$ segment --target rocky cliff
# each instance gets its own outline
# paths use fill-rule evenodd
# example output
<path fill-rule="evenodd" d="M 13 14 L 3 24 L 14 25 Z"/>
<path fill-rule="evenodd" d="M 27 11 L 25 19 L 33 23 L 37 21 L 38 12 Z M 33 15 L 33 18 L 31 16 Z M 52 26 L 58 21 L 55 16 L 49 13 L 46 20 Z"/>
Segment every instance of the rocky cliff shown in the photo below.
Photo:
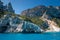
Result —
<path fill-rule="evenodd" d="M 24 32 L 28 33 L 26 32 L 35 33 L 42 32 L 42 29 L 38 26 L 37 25 L 30 22 L 27 22 L 23 20 L 17 16 L 13 16 L 9 14 L 5 15 L 4 16 L 1 20 L 0 18 L 0 33 L 12 33 L 10 32 L 14 33 L 15 31 L 15 33 L 19 32 L 26 33 Z"/>
<path fill-rule="evenodd" d="M 51 18 L 60 18 L 60 6 L 47 6 L 39 5 L 41 6 L 37 6 L 33 8 L 22 11 L 21 15 L 23 15 L 29 17 L 40 17 L 46 12 L 47 15 Z"/>
<path fill-rule="evenodd" d="M 30 9 L 25 10 L 20 14 L 22 15 L 18 15 L 13 13 L 12 14 L 7 12 L 7 14 L 4 14 L 0 19 L 0 33 L 14 33 L 15 31 L 15 33 L 19 32 L 24 33 L 34 33 L 47 32 L 59 32 L 60 30 L 60 7 L 58 5 L 57 7 L 51 6 L 46 7 L 46 6 L 41 5 Z"/>
<path fill-rule="evenodd" d="M 39 26 L 45 31 L 49 29 L 50 31 L 54 31 L 55 32 L 55 31 L 57 32 L 57 31 L 60 31 L 60 6 L 44 6 L 44 5 L 36 6 L 36 7 L 29 9 L 23 11 L 23 10 L 21 14 L 22 16 L 25 16 L 26 18 L 29 18 L 34 24 L 36 24 Z M 39 21 L 39 20 L 41 20 Z M 32 19 L 33 19 L 33 20 Z M 40 22 L 41 21 L 41 22 Z M 42 22 L 43 21 L 43 22 Z"/>

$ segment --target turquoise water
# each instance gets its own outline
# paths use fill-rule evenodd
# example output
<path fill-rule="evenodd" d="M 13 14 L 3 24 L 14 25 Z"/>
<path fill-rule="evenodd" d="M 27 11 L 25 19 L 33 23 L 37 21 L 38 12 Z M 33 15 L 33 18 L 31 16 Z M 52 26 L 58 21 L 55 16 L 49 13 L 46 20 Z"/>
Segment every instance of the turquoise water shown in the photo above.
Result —
<path fill-rule="evenodd" d="M 15 33 L 11 34 L 0 34 L 0 40 L 60 40 L 60 32 L 56 33 L 54 33 L 50 32 L 52 33 L 48 33 L 36 34 L 22 34 L 20 33 L 14 34 Z"/>

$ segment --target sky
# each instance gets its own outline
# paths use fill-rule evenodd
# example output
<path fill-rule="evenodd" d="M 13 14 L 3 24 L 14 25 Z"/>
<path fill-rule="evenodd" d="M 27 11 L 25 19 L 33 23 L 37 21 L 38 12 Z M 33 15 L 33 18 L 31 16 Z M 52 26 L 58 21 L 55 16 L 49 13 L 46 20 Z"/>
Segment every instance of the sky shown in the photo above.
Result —
<path fill-rule="evenodd" d="M 9 2 L 10 1 L 14 10 L 15 10 L 15 13 L 19 14 L 24 10 L 35 7 L 36 6 L 43 5 L 47 6 L 51 5 L 56 6 L 60 6 L 60 0 L 0 0 L 4 2 L 4 5 L 8 4 Z"/>

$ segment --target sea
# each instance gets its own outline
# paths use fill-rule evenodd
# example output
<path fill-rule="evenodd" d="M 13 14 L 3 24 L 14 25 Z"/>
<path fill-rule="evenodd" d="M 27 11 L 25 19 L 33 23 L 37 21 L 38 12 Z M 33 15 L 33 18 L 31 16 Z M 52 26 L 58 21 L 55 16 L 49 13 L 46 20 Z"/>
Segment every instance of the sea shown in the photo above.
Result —
<path fill-rule="evenodd" d="M 45 33 L 38 33 L 40 34 L 36 33 L 2 33 L 4 34 L 0 33 L 0 40 L 60 40 L 60 32 L 47 32 Z"/>

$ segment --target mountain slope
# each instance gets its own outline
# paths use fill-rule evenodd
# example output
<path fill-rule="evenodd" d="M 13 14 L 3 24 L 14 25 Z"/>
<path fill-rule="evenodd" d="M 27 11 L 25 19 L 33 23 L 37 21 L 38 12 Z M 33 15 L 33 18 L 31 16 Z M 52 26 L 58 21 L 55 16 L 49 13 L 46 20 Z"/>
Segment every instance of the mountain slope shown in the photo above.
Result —
<path fill-rule="evenodd" d="M 46 11 L 41 18 L 42 20 L 47 22 L 49 27 L 48 28 L 46 31 L 47 32 L 59 32 L 60 30 L 59 26 L 56 24 L 57 23 L 51 20 L 49 20 L 45 17 L 47 16 L 46 13 Z"/>
<path fill-rule="evenodd" d="M 21 15 L 29 17 L 40 17 L 46 12 L 47 15 L 51 17 L 53 17 L 60 18 L 59 14 L 60 16 L 60 7 L 59 6 L 53 7 L 55 6 L 46 6 L 48 7 L 41 5 L 39 6 L 37 6 L 33 8 L 22 11 Z"/>
<path fill-rule="evenodd" d="M 60 27 L 60 7 L 59 6 L 55 6 L 55 7 L 54 6 L 48 6 L 46 7 L 46 6 L 42 6 L 42 5 L 29 9 L 28 9 L 22 12 L 21 15 L 24 16 L 28 18 L 34 23 L 33 21 L 35 21 L 35 24 L 36 24 L 41 27 L 43 30 L 46 31 L 46 30 L 48 31 L 48 29 L 50 29 L 50 31 L 56 31 L 57 32 L 57 31 L 60 31 L 60 28 L 59 27 Z M 39 22 L 39 20 L 44 22 Z M 37 20 L 35 21 L 36 18 L 37 18 Z M 39 22 L 39 25 L 38 24 L 37 22 Z M 31 19 L 33 19 L 33 21 Z M 38 19 L 40 19 L 38 20 Z"/>

